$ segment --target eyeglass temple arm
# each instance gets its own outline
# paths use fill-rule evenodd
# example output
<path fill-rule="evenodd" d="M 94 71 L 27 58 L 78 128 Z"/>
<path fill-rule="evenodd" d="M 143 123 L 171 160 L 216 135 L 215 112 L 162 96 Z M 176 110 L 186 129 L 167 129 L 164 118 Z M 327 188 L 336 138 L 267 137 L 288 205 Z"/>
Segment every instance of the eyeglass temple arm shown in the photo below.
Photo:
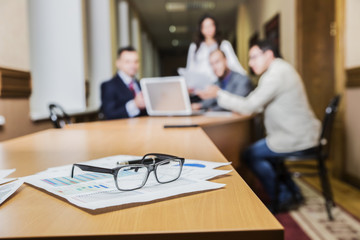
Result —
<path fill-rule="evenodd" d="M 176 156 L 164 154 L 156 153 L 151 153 L 144 155 L 143 159 L 135 160 L 121 162 L 117 162 L 117 165 L 123 165 L 140 164 L 150 164 L 155 162 L 156 163 L 162 161 L 166 159 L 172 158 L 179 159 L 183 161 L 185 159 Z M 156 157 L 154 158 L 145 158 L 152 155 Z"/>
<path fill-rule="evenodd" d="M 139 160 L 132 160 L 129 162 L 126 161 L 122 162 L 117 162 L 118 167 L 119 166 L 124 165 L 122 166 L 127 165 L 131 165 L 129 166 L 134 165 L 141 164 L 145 165 L 154 163 L 153 159 L 143 159 Z M 138 166 L 134 167 L 130 167 L 129 171 L 130 170 L 135 170 L 136 173 L 138 171 L 140 167 L 136 167 Z M 160 159 L 155 159 L 155 163 L 161 161 Z"/>
<path fill-rule="evenodd" d="M 113 169 L 102 168 L 100 167 L 85 165 L 77 164 L 73 164 L 71 175 L 72 178 L 74 173 L 74 168 L 75 166 L 80 168 L 80 169 L 84 171 L 88 171 L 102 173 L 106 173 L 111 174 L 113 173 Z"/>
<path fill-rule="evenodd" d="M 171 158 L 178 159 L 182 159 L 184 158 L 180 158 L 176 156 L 166 154 L 158 153 L 149 153 L 143 156 L 142 163 L 151 163 L 155 161 L 155 163 L 164 160 Z M 155 158 L 150 158 L 146 159 L 147 156 L 155 156 Z"/>
<path fill-rule="evenodd" d="M 156 159 L 151 158 L 147 159 L 133 160 L 129 161 L 117 162 L 118 167 L 119 166 L 124 165 L 122 166 L 128 165 L 145 164 L 145 165 L 150 164 L 151 164 L 161 161 L 161 159 Z M 135 170 L 135 172 L 138 172 L 139 168 L 140 167 L 130 167 L 129 171 L 130 170 Z"/>
<path fill-rule="evenodd" d="M 156 157 L 155 159 L 151 158 L 142 159 L 138 160 L 134 160 L 119 162 L 117 162 L 117 165 L 124 165 L 141 164 L 150 164 L 155 162 L 156 163 L 166 159 L 167 158 L 160 158 Z"/>

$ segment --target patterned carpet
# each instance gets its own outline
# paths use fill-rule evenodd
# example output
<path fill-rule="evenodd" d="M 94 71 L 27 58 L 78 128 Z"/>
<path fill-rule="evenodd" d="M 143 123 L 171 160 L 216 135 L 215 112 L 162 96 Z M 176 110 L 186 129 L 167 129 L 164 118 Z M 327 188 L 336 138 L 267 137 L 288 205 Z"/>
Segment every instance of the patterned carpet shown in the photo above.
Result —
<path fill-rule="evenodd" d="M 339 206 L 333 208 L 332 212 L 334 217 L 334 221 L 329 221 L 326 212 L 323 197 L 315 190 L 301 180 L 296 180 L 302 190 L 306 200 L 305 204 L 298 209 L 287 213 L 277 214 L 276 216 L 279 221 L 285 227 L 285 240 L 309 239 L 320 240 L 360 240 L 360 221 L 347 212 Z"/>

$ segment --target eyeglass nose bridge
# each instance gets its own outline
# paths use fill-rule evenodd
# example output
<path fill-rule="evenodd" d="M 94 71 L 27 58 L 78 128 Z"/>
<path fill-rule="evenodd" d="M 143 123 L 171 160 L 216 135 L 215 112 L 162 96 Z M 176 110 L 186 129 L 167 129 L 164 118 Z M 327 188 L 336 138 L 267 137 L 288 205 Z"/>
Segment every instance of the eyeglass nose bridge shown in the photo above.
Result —
<path fill-rule="evenodd" d="M 155 165 L 156 161 L 154 156 L 151 157 L 152 161 L 152 162 L 153 163 L 148 165 L 149 172 L 150 174 L 150 172 L 155 170 Z"/>

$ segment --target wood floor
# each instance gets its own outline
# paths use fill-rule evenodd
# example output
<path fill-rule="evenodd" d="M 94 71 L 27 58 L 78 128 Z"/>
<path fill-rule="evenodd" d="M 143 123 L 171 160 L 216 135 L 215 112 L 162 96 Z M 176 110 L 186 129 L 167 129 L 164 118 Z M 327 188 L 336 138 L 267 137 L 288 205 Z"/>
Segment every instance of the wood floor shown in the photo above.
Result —
<path fill-rule="evenodd" d="M 360 219 L 360 189 L 357 188 L 336 179 L 330 178 L 331 183 L 335 202 L 347 211 L 357 218 Z M 303 179 L 312 186 L 321 191 L 319 179 L 318 177 L 302 177 L 302 180 Z"/>

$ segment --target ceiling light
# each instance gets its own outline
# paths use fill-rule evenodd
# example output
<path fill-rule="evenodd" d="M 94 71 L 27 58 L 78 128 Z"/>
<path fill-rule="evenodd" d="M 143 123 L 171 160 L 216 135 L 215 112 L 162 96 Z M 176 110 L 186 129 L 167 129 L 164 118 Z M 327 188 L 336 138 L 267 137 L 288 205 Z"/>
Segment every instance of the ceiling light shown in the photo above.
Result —
<path fill-rule="evenodd" d="M 172 45 L 172 46 L 176 47 L 179 46 L 179 40 L 177 39 L 173 39 L 171 43 Z"/>
<path fill-rule="evenodd" d="M 215 2 L 209 1 L 192 1 L 187 3 L 187 9 L 205 10 L 210 10 L 215 8 L 216 6 Z"/>
<path fill-rule="evenodd" d="M 188 31 L 188 26 L 184 25 L 180 25 L 176 26 L 175 25 L 171 25 L 170 27 L 169 25 L 169 32 L 172 33 L 187 33 Z"/>
<path fill-rule="evenodd" d="M 169 32 L 174 33 L 176 32 L 176 26 L 172 25 L 169 27 Z"/>
<path fill-rule="evenodd" d="M 175 12 L 182 11 L 186 11 L 187 8 L 186 3 L 182 2 L 169 2 L 165 4 L 165 7 L 168 12 Z"/>
<path fill-rule="evenodd" d="M 166 10 L 169 12 L 183 12 L 189 10 L 211 10 L 215 8 L 216 6 L 215 2 L 211 1 L 198 1 L 194 0 L 196 1 L 186 2 L 167 2 L 165 5 Z"/>

